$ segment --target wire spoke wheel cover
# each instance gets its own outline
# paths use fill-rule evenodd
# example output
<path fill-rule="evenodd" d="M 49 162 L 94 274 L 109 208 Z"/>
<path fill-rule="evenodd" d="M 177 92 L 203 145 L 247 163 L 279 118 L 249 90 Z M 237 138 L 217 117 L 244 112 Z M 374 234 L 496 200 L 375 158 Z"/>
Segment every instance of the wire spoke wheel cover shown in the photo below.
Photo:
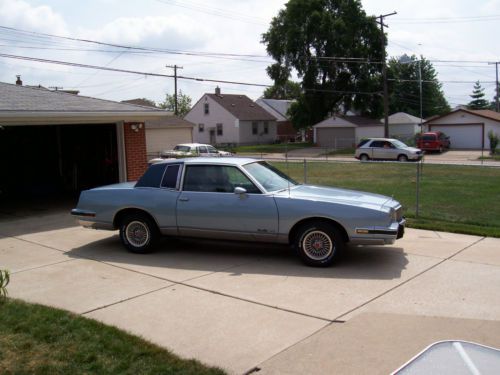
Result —
<path fill-rule="evenodd" d="M 125 235 L 127 240 L 129 244 L 135 247 L 142 247 L 148 244 L 150 240 L 151 236 L 149 228 L 147 224 L 143 222 L 139 221 L 131 221 L 126 227 L 125 231 Z"/>
<path fill-rule="evenodd" d="M 303 238 L 302 243 L 302 247 L 305 254 L 311 259 L 320 261 L 329 257 L 334 250 L 334 245 L 332 240 L 329 235 L 322 231 L 318 230 L 314 230 L 306 234 Z"/>

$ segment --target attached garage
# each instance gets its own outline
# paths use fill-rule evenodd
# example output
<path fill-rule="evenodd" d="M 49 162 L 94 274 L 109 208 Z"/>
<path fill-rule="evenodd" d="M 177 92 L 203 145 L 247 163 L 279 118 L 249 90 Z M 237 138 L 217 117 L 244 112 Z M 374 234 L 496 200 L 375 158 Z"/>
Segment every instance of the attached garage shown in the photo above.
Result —
<path fill-rule="evenodd" d="M 75 95 L 59 91 L 0 83 L 0 166 L 2 173 L 0 177 L 0 206 L 5 207 L 7 203 L 14 208 L 17 203 L 33 200 L 54 201 L 70 198 L 75 200 L 81 190 L 112 183 L 134 180 L 141 176 L 147 166 L 145 126 L 146 121 L 163 119 L 171 114 L 165 111 Z"/>
<path fill-rule="evenodd" d="M 450 149 L 480 149 L 484 146 L 483 142 L 484 136 L 484 124 L 467 124 L 461 125 L 453 124 L 431 125 L 429 126 L 430 131 L 441 131 L 450 137 Z"/>

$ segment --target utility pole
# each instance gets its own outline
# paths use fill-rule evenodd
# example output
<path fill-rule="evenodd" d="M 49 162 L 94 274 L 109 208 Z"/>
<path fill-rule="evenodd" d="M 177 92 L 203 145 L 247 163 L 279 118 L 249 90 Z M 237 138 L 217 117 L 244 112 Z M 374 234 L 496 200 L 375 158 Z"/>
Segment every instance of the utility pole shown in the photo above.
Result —
<path fill-rule="evenodd" d="M 496 61 L 498 62 L 489 62 L 488 65 L 495 65 L 496 67 L 496 93 L 495 97 L 496 101 L 496 112 L 500 112 L 499 100 L 500 92 L 499 86 L 498 69 L 498 65 L 500 62 Z"/>
<path fill-rule="evenodd" d="M 383 85 L 384 105 L 384 137 L 389 138 L 388 110 L 388 97 L 387 74 L 386 57 L 384 28 L 389 26 L 384 24 L 384 18 L 390 16 L 397 14 L 396 10 L 394 12 L 387 14 L 378 16 L 379 20 L 377 21 L 380 25 L 381 37 L 382 64 Z"/>
<path fill-rule="evenodd" d="M 182 69 L 184 68 L 176 65 L 166 65 L 166 67 L 175 69 L 174 70 L 174 114 L 177 115 L 178 115 L 178 108 L 177 89 L 177 69 Z"/>

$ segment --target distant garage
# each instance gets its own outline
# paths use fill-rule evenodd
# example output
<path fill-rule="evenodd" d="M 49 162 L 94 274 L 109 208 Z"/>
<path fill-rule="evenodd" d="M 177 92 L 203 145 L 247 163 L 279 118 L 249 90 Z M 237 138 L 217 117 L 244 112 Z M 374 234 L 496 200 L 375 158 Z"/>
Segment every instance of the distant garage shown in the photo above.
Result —
<path fill-rule="evenodd" d="M 430 131 L 441 131 L 450 137 L 450 141 L 451 143 L 450 148 L 455 149 L 480 149 L 484 147 L 484 124 L 466 124 L 462 125 L 454 124 L 430 125 L 429 128 Z"/>
<path fill-rule="evenodd" d="M 0 187 L 0 200 L 2 204 L 49 198 L 53 201 L 67 197 L 77 197 L 81 190 L 112 183 L 134 180 L 141 176 L 147 166 L 146 139 L 146 121 L 159 121 L 169 117 L 171 113 L 162 110 L 104 100 L 58 91 L 52 91 L 44 88 L 0 83 Z"/>
<path fill-rule="evenodd" d="M 441 131 L 450 137 L 451 149 L 489 149 L 490 145 L 488 135 L 490 131 L 500 136 L 500 113 L 489 110 L 472 110 L 460 108 L 447 114 L 429 119 L 424 124 L 424 130 L 429 131 Z"/>

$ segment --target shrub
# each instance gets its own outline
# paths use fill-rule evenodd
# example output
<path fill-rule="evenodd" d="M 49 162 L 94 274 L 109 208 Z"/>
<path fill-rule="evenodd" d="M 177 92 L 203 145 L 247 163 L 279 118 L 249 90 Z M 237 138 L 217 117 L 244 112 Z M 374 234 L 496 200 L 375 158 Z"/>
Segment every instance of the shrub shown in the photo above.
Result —
<path fill-rule="evenodd" d="M 498 145 L 499 141 L 499 139 L 498 135 L 491 130 L 488 132 L 488 136 L 490 144 L 490 154 L 493 155 L 496 153 L 496 149 Z"/>
<path fill-rule="evenodd" d="M 8 293 L 6 288 L 10 281 L 10 274 L 8 270 L 0 270 L 0 301 L 6 298 Z"/>

